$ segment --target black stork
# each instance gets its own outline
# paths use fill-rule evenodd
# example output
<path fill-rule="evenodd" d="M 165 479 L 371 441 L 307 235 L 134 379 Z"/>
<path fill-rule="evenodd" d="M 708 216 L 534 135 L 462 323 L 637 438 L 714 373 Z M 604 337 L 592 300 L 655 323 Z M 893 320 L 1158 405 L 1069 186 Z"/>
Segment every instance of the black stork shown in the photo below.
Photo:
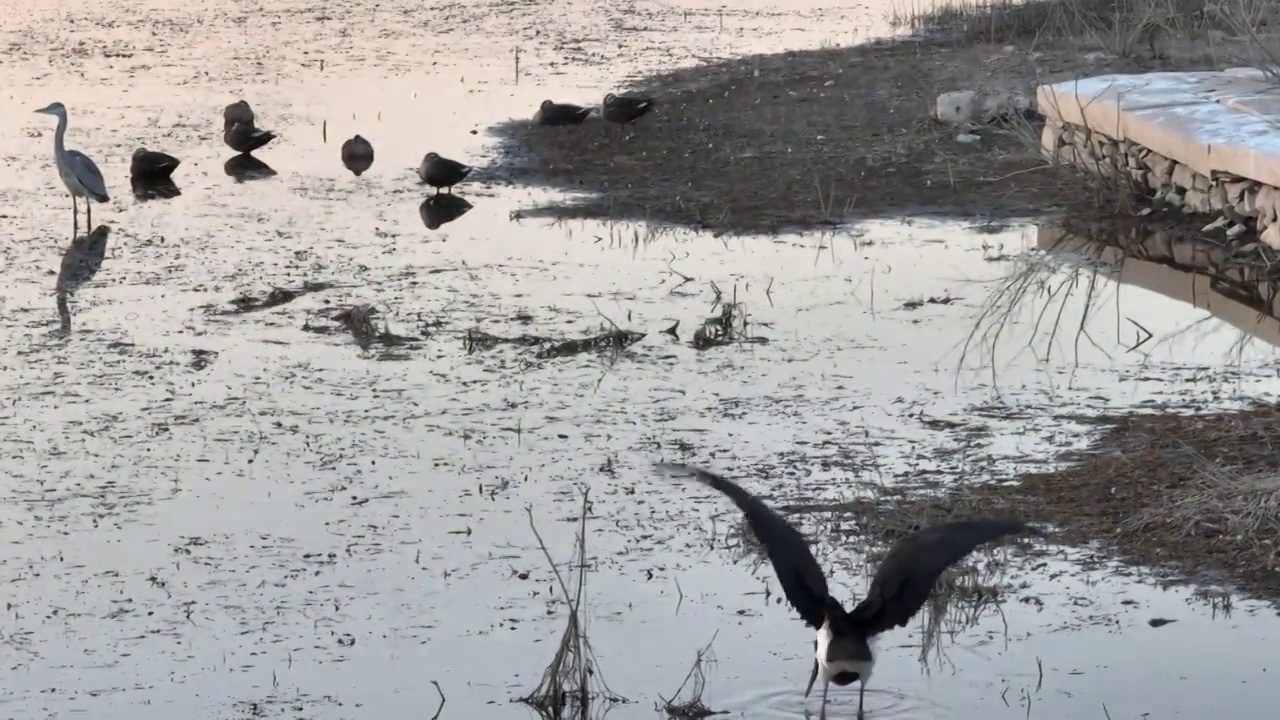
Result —
<path fill-rule="evenodd" d="M 805 696 L 809 695 L 819 674 L 824 680 L 821 715 L 824 719 L 829 684 L 844 686 L 860 682 L 858 718 L 863 718 L 863 695 L 875 665 L 874 639 L 885 631 L 905 626 L 924 604 L 942 573 L 984 543 L 1024 531 L 1039 535 L 1039 531 L 1016 519 L 990 518 L 971 518 L 923 528 L 899 540 L 880 563 L 865 598 L 850 611 L 829 594 L 827 582 L 804 537 L 768 505 L 732 481 L 711 471 L 688 465 L 657 462 L 655 469 L 667 475 L 693 478 L 727 495 L 745 514 L 749 527 L 764 547 L 787 599 L 806 623 L 817 631 L 814 662 Z"/>

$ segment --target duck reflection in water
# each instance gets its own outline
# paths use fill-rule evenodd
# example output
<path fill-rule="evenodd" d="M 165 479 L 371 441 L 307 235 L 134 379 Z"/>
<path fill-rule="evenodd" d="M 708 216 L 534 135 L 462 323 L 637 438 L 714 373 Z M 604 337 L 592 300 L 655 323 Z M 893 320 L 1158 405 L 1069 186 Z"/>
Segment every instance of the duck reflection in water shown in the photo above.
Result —
<path fill-rule="evenodd" d="M 430 230 L 435 230 L 448 223 L 453 222 L 472 209 L 473 205 L 461 196 L 449 194 L 436 194 L 428 197 L 419 207 L 420 216 L 425 226 Z"/>
<path fill-rule="evenodd" d="M 224 163 L 224 172 L 239 182 L 269 178 L 276 175 L 276 171 L 260 159 L 248 154 L 240 154 L 232 157 Z"/>
<path fill-rule="evenodd" d="M 56 281 L 57 309 L 60 319 L 59 334 L 65 335 L 71 333 L 71 314 L 68 300 L 82 286 L 94 277 L 104 262 L 110 229 L 107 225 L 100 225 L 88 234 L 75 238 L 63 254 L 60 268 Z"/>
<path fill-rule="evenodd" d="M 171 178 L 173 173 L 182 162 L 177 158 L 159 151 L 153 151 L 140 147 L 134 151 L 131 162 L 130 173 L 130 182 L 133 195 L 140 201 L 159 199 L 168 199 L 180 196 L 181 192 Z"/>

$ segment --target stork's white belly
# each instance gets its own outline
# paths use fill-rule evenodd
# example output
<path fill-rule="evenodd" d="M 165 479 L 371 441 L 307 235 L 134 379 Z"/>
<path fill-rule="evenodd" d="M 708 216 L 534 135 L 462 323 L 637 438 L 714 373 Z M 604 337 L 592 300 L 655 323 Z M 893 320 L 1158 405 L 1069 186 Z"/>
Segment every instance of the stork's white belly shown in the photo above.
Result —
<path fill-rule="evenodd" d="M 860 683 L 865 685 L 871 677 L 874 668 L 876 651 L 876 637 L 869 638 L 868 643 L 872 656 L 872 660 L 858 660 L 852 659 L 829 661 L 827 656 L 832 637 L 829 627 L 825 622 L 823 626 L 817 633 L 817 641 L 815 655 L 824 682 L 830 682 L 835 675 L 841 672 L 853 672 L 858 673 Z"/>

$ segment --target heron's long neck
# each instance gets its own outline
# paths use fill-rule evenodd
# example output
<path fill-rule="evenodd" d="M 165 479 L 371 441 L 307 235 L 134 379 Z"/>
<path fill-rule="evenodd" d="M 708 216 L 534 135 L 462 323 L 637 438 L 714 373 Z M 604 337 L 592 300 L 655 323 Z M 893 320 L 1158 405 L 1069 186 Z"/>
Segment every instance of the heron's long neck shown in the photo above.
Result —
<path fill-rule="evenodd" d="M 68 123 L 68 118 L 65 112 L 57 114 L 58 122 L 55 134 L 54 142 L 55 148 L 55 154 L 61 156 L 65 151 L 64 138 Z"/>

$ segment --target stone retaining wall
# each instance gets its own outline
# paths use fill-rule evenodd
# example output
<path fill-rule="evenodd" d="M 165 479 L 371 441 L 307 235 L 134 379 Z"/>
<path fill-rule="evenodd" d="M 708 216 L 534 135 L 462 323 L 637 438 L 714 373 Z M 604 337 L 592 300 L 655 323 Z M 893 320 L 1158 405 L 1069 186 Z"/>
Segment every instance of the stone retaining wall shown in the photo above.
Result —
<path fill-rule="evenodd" d="M 1126 179 L 1141 189 L 1152 193 L 1157 201 L 1180 207 L 1187 213 L 1216 215 L 1217 219 L 1205 227 L 1205 231 L 1222 228 L 1231 239 L 1254 230 L 1262 243 L 1280 251 L 1280 189 L 1251 179 L 1223 173 L 1206 176 L 1184 164 L 1127 140 L 1118 140 L 1088 128 L 1048 118 L 1042 136 L 1042 151 L 1052 162 L 1072 165 L 1092 172 Z"/>

